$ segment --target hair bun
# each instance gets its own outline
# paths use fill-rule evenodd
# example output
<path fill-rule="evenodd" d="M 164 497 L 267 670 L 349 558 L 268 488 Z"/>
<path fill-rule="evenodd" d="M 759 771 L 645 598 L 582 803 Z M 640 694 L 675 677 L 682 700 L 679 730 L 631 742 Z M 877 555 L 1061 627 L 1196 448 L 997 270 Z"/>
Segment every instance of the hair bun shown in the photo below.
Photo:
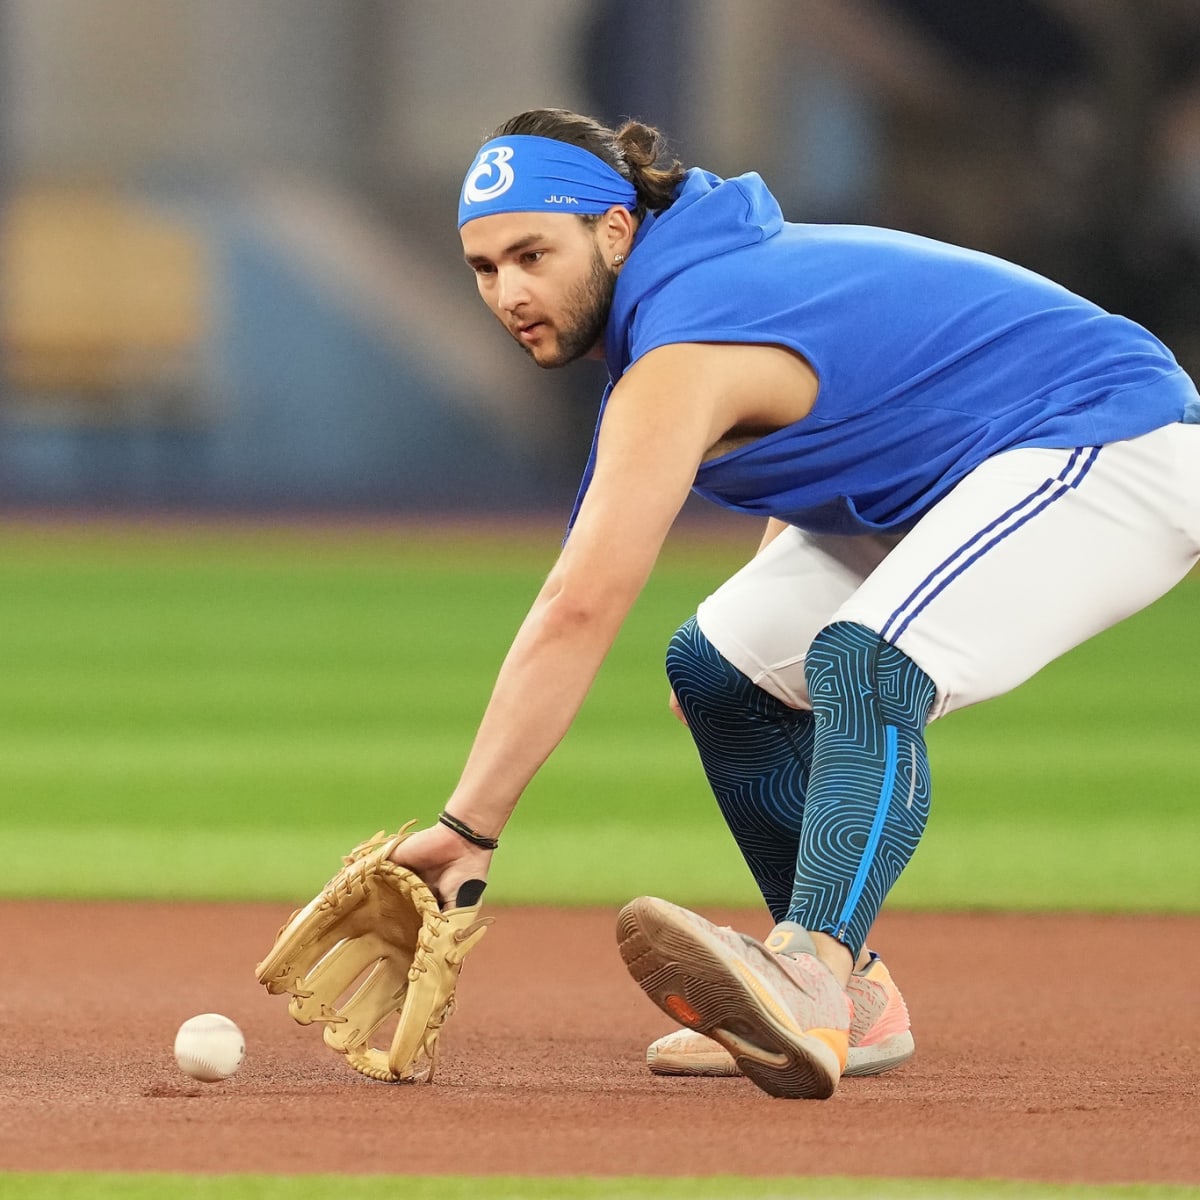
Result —
<path fill-rule="evenodd" d="M 529 110 L 509 119 L 493 133 L 492 137 L 524 135 L 547 137 L 577 145 L 594 154 L 633 184 L 638 194 L 638 218 L 644 216 L 646 211 L 659 211 L 671 203 L 675 189 L 687 173 L 681 163 L 669 155 L 667 139 L 659 130 L 640 121 L 628 120 L 614 131 L 593 118 L 563 109 L 552 108 Z"/>
<path fill-rule="evenodd" d="M 646 167 L 654 165 L 666 150 L 666 140 L 658 130 L 637 121 L 631 120 L 621 125 L 616 132 L 614 140 L 623 152 L 627 162 L 632 166 Z"/>

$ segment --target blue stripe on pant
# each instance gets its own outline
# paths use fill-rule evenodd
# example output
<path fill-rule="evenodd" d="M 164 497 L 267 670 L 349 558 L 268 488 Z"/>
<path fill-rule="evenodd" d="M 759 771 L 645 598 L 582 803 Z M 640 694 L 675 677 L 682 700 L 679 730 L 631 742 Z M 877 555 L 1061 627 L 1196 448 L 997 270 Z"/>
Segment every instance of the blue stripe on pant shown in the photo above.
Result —
<path fill-rule="evenodd" d="M 1073 450 L 1067 463 L 1057 476 L 1044 480 L 1039 486 L 949 554 L 932 570 L 891 615 L 881 629 L 882 636 L 890 642 L 897 642 L 913 620 L 947 587 L 976 561 L 1051 505 L 1079 486 L 1090 470 L 1100 452 L 1100 447 L 1078 447 Z"/>

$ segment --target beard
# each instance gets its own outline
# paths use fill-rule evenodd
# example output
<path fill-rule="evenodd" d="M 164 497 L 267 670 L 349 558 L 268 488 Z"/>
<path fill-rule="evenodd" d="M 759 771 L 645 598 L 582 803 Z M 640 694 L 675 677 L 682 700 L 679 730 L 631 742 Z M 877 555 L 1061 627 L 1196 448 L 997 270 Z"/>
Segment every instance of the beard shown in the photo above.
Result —
<path fill-rule="evenodd" d="M 555 352 L 552 357 L 537 359 L 532 347 L 522 347 L 542 368 L 558 368 L 583 357 L 603 338 L 609 317 L 617 275 L 606 263 L 598 247 L 594 247 L 590 270 L 587 275 L 564 299 L 562 320 L 554 322 L 555 338 Z"/>

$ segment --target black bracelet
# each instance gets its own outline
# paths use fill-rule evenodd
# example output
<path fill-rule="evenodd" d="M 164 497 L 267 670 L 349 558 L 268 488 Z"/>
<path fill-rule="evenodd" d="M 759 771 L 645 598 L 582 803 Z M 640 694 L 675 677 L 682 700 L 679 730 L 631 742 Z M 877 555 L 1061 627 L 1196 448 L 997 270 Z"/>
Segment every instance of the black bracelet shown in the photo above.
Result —
<path fill-rule="evenodd" d="M 457 818 L 444 811 L 438 816 L 438 821 L 478 848 L 489 850 L 495 850 L 499 844 L 498 838 L 487 837 L 473 829 Z"/>

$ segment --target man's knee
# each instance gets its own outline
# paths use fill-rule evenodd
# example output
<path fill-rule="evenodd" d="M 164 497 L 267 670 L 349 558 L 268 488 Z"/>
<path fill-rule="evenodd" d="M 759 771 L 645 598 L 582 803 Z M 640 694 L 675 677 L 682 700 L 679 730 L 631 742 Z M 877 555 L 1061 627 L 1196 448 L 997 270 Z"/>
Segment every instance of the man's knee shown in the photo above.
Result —
<path fill-rule="evenodd" d="M 912 659 L 866 626 L 851 622 L 835 622 L 819 631 L 808 651 L 805 666 L 806 681 L 815 714 L 824 713 L 844 728 L 851 713 L 857 710 L 888 722 L 919 730 L 923 728 L 936 692 L 934 683 Z"/>
<path fill-rule="evenodd" d="M 699 629 L 696 617 L 692 616 L 678 628 L 668 644 L 665 665 L 669 683 L 681 701 L 684 694 L 714 695 L 728 691 L 727 670 L 729 666 Z"/>
<path fill-rule="evenodd" d="M 777 718 L 788 716 L 793 711 L 756 684 L 726 659 L 706 637 L 693 616 L 676 631 L 669 644 L 666 656 L 667 677 L 686 718 L 690 721 L 693 713 L 708 717 L 715 713 L 736 711 Z"/>

